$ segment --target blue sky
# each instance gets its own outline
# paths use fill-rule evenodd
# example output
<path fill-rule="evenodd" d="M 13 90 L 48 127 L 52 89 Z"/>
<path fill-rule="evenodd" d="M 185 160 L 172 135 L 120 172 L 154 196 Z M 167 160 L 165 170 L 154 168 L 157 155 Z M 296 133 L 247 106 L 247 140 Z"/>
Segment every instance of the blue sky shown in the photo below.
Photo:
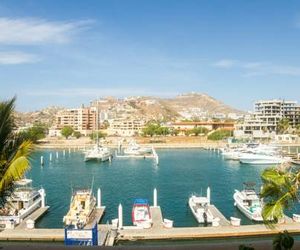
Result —
<path fill-rule="evenodd" d="M 268 98 L 300 99 L 300 1 L 254 1 L 216 1 L 136 0 L 106 0 L 65 1 L 53 0 L 28 1 L 24 0 L 1 0 L 0 8 L 0 99 L 6 99 L 16 94 L 18 98 L 17 109 L 24 111 L 36 110 L 51 105 L 75 107 L 83 103 L 88 104 L 91 99 L 102 96 L 116 96 L 151 95 L 169 97 L 185 92 L 204 92 L 234 107 L 246 110 L 251 109 L 254 100 Z"/>

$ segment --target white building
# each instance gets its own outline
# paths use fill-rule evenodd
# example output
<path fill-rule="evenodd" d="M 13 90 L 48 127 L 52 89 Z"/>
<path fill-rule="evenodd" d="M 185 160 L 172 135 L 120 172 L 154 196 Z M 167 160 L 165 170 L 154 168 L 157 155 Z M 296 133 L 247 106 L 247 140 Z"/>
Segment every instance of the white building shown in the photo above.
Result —
<path fill-rule="evenodd" d="M 291 101 L 279 100 L 273 99 L 275 100 L 263 100 L 255 102 L 253 116 L 245 118 L 244 123 L 236 124 L 234 133 L 235 137 L 264 138 L 269 138 L 273 136 L 276 132 L 278 122 L 284 118 L 289 119 L 291 127 L 294 127 L 300 124 L 300 107 L 296 101 Z"/>

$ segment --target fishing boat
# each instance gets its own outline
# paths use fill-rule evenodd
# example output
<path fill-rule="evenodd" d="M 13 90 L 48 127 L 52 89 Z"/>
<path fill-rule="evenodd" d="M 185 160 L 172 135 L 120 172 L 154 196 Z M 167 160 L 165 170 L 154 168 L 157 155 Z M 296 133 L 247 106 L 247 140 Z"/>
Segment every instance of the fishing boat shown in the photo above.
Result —
<path fill-rule="evenodd" d="M 149 228 L 152 226 L 152 222 L 149 204 L 147 199 L 135 199 L 134 204 L 132 210 L 132 219 L 133 225 L 143 228 Z"/>
<path fill-rule="evenodd" d="M 254 221 L 263 221 L 262 214 L 262 209 L 263 205 L 262 201 L 255 191 L 254 186 L 255 188 L 255 183 L 251 182 L 246 182 L 248 183 L 244 183 L 244 190 L 240 191 L 239 190 L 235 190 L 235 192 L 233 196 L 234 201 L 234 205 L 248 218 Z"/>
<path fill-rule="evenodd" d="M 134 141 L 131 141 L 128 146 L 128 147 L 124 149 L 124 154 L 127 155 L 143 155 L 152 153 L 152 148 L 144 147 L 142 147 Z"/>
<path fill-rule="evenodd" d="M 93 212 L 96 207 L 96 199 L 93 195 L 92 193 L 92 189 L 86 189 L 88 190 L 82 189 L 84 190 L 78 190 L 73 193 L 70 204 L 70 208 L 67 214 L 64 216 L 63 221 L 64 222 L 66 226 L 72 226 L 76 228 L 83 228 L 88 222 Z"/>
<path fill-rule="evenodd" d="M 205 224 L 212 223 L 214 219 L 214 217 L 209 207 L 210 203 L 210 189 L 208 186 L 207 191 L 207 195 L 206 197 L 194 195 L 192 195 L 189 199 L 188 203 L 191 210 L 194 216 L 198 223 Z"/>
<path fill-rule="evenodd" d="M 22 179 L 15 182 L 15 189 L 8 199 L 4 206 L 0 210 L 0 227 L 4 229 L 7 228 L 13 228 L 17 225 L 21 223 L 24 219 L 30 215 L 36 210 L 41 207 L 45 207 L 45 198 L 46 194 L 44 189 L 42 188 L 38 190 L 32 187 L 32 179 Z"/>

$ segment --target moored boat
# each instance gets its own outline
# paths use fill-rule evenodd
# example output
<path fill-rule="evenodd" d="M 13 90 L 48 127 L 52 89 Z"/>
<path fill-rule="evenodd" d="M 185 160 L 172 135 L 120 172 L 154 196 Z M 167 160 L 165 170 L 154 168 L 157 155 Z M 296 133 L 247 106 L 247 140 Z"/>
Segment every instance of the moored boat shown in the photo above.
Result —
<path fill-rule="evenodd" d="M 0 209 L 0 227 L 4 229 L 7 228 L 13 228 L 17 225 L 21 223 L 22 221 L 36 210 L 41 207 L 45 207 L 45 198 L 46 194 L 44 189 L 42 188 L 38 190 L 32 187 L 32 179 L 22 179 L 15 182 L 15 189 L 8 199 L 3 208 Z"/>
<path fill-rule="evenodd" d="M 143 155 L 152 153 L 152 148 L 144 147 L 142 147 L 134 141 L 131 141 L 128 146 L 128 147 L 124 149 L 124 154 L 127 155 Z"/>
<path fill-rule="evenodd" d="M 147 199 L 135 199 L 134 204 L 132 210 L 132 219 L 133 225 L 144 228 L 150 228 L 152 224 L 152 222 L 149 204 Z"/>

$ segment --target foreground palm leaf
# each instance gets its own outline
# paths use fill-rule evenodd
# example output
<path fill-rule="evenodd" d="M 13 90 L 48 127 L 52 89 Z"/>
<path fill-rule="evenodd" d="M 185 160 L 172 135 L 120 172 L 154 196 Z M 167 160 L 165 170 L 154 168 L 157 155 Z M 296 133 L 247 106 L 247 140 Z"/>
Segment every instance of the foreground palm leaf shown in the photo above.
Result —
<path fill-rule="evenodd" d="M 2 204 L 5 202 L 5 198 L 9 195 L 13 188 L 14 181 L 18 180 L 23 177 L 24 173 L 28 170 L 29 166 L 29 156 L 32 151 L 33 147 L 32 143 L 29 141 L 23 140 L 19 135 L 14 132 L 15 126 L 13 114 L 15 98 L 11 100 L 6 102 L 0 102 L 0 201 Z"/>
<path fill-rule="evenodd" d="M 275 223 L 284 217 L 284 211 L 292 206 L 298 199 L 298 187 L 296 181 L 296 174 L 290 171 L 283 171 L 279 169 L 274 168 L 271 168 L 264 170 L 261 176 L 263 183 L 263 185 L 260 196 L 264 199 L 265 204 L 263 208 L 262 215 L 264 219 L 265 223 L 270 224 L 270 220 Z"/>

